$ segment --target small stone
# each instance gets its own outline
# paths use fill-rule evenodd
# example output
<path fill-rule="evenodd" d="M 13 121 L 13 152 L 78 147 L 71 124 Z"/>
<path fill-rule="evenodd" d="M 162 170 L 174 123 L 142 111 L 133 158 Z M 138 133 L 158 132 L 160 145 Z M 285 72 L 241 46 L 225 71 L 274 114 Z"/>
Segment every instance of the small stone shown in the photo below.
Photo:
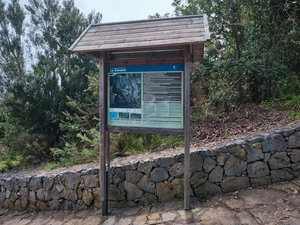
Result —
<path fill-rule="evenodd" d="M 151 177 L 150 177 L 154 182 L 158 182 L 166 180 L 170 177 L 169 176 L 166 170 L 165 169 L 160 167 L 161 168 L 157 168 L 153 169 L 153 171 L 151 173 Z"/>
<path fill-rule="evenodd" d="M 35 209 L 37 211 L 44 211 L 48 208 L 47 207 L 45 203 L 41 201 L 37 201 L 37 203 Z"/>
<path fill-rule="evenodd" d="M 130 182 L 126 181 L 124 183 L 124 189 L 126 190 L 127 194 L 127 200 L 129 201 L 139 198 L 143 195 L 143 191 L 138 188 L 137 186 Z"/>
<path fill-rule="evenodd" d="M 176 164 L 172 166 L 169 170 L 170 175 L 174 177 L 180 177 L 182 176 L 184 172 L 184 168 L 182 163 L 176 163 Z"/>
<path fill-rule="evenodd" d="M 161 218 L 162 216 L 162 221 L 163 223 L 168 222 L 173 222 L 175 219 L 177 215 L 177 214 L 169 212 L 165 213 L 162 213 Z"/>
<path fill-rule="evenodd" d="M 66 175 L 65 185 L 69 188 L 73 190 L 75 190 L 78 186 L 81 180 L 80 175 L 79 173 L 69 172 L 67 172 Z"/>
<path fill-rule="evenodd" d="M 85 189 L 83 192 L 83 194 L 82 199 L 85 204 L 89 206 L 93 200 L 93 196 L 92 193 L 91 193 Z"/>
<path fill-rule="evenodd" d="M 203 168 L 206 173 L 209 173 L 216 165 L 216 161 L 211 158 L 212 157 L 207 157 L 204 159 Z"/>
<path fill-rule="evenodd" d="M 175 195 L 173 191 L 174 190 L 172 190 L 165 185 L 164 182 L 160 182 L 156 184 L 156 193 L 160 201 L 164 201 L 174 199 Z"/>
<path fill-rule="evenodd" d="M 98 180 L 96 175 L 88 175 L 84 176 L 84 183 L 86 188 L 93 188 L 97 187 Z"/>

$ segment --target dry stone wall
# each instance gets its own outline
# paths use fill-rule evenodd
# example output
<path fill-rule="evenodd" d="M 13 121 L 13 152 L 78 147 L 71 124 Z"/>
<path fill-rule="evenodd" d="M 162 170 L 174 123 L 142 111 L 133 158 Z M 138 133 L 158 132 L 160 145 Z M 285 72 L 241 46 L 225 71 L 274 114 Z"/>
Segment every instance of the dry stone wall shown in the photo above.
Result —
<path fill-rule="evenodd" d="M 191 152 L 190 183 L 190 196 L 200 196 L 204 195 L 230 192 L 245 188 L 262 186 L 276 182 L 290 180 L 300 175 L 300 127 L 296 127 L 258 136 L 258 137 L 239 140 L 214 149 L 195 149 Z M 64 172 L 30 175 L 20 173 L 16 177 L 12 174 L 1 174 L 0 179 L 0 206 L 11 209 L 32 211 L 67 209 L 85 209 L 92 206 L 101 208 L 99 178 L 99 169 L 95 167 Z M 112 161 L 110 183 L 109 203 L 111 207 L 121 207 L 136 204 L 145 204 L 179 198 L 183 198 L 184 155 L 182 149 L 178 151 L 169 150 L 169 156 L 155 157 L 161 153 L 149 155 L 132 156 L 129 160 L 125 158 Z"/>

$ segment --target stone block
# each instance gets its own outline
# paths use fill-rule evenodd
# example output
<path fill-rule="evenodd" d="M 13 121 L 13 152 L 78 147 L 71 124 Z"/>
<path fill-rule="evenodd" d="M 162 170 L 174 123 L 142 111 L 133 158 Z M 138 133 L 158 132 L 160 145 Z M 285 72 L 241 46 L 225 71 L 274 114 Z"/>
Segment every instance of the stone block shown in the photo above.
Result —
<path fill-rule="evenodd" d="M 263 153 L 261 148 L 257 148 L 257 144 L 249 145 L 247 144 L 245 147 L 245 148 L 247 152 L 247 162 L 253 162 L 255 161 L 264 159 L 265 156 L 264 153 Z"/>
<path fill-rule="evenodd" d="M 277 152 L 282 152 L 286 151 L 287 147 L 286 148 L 286 143 L 282 135 L 280 134 L 273 134 L 275 135 L 270 135 L 266 136 L 263 142 L 262 143 L 262 148 L 263 152 L 268 152 L 272 153 Z"/>
<path fill-rule="evenodd" d="M 157 162 L 160 168 L 161 167 L 167 168 L 169 166 L 174 164 L 175 162 L 175 161 L 174 157 L 168 157 L 166 158 L 160 158 L 156 159 Z"/>
<path fill-rule="evenodd" d="M 238 158 L 243 159 L 241 160 L 246 160 L 246 151 L 243 146 L 243 145 L 238 144 L 233 147 L 228 149 L 229 150 L 227 151 Z"/>
<path fill-rule="evenodd" d="M 197 152 L 193 152 L 192 154 L 191 152 L 190 159 L 190 170 L 193 171 L 202 171 L 203 161 L 203 157 Z"/>
<path fill-rule="evenodd" d="M 93 188 L 97 187 L 97 184 L 99 181 L 96 175 L 91 174 L 89 175 L 85 175 L 83 179 L 84 181 L 84 183 L 86 188 Z"/>
<path fill-rule="evenodd" d="M 163 201 L 170 200 L 175 198 L 175 194 L 172 189 L 170 189 L 164 182 L 160 182 L 156 184 L 156 194 L 158 197 L 159 201 Z"/>
<path fill-rule="evenodd" d="M 272 183 L 286 181 L 291 180 L 295 177 L 291 171 L 287 169 L 282 169 L 284 170 L 273 170 L 271 171 L 271 175 Z"/>
<path fill-rule="evenodd" d="M 146 174 L 150 174 L 151 171 L 154 166 L 153 164 L 155 164 L 151 161 L 143 162 L 144 161 L 140 162 L 139 161 L 138 167 L 138 171 L 142 172 Z"/>
<path fill-rule="evenodd" d="M 93 199 L 93 197 L 92 193 L 85 189 L 84 191 L 83 189 L 82 199 L 84 203 L 88 206 L 92 203 Z"/>
<path fill-rule="evenodd" d="M 222 193 L 222 191 L 220 187 L 220 186 L 217 185 L 208 181 L 198 187 L 194 189 L 195 194 L 197 197 L 201 197 L 203 194 L 207 194 L 216 195 L 214 194 Z"/>
<path fill-rule="evenodd" d="M 300 162 L 300 150 L 298 149 L 293 149 L 291 155 L 290 156 L 291 162 L 296 163 Z"/>
<path fill-rule="evenodd" d="M 255 187 L 259 187 L 271 184 L 271 176 L 264 176 L 266 177 L 262 177 L 250 179 L 251 186 L 257 188 Z"/>
<path fill-rule="evenodd" d="M 202 172 L 195 172 L 191 178 L 190 177 L 190 182 L 192 187 L 195 188 L 202 184 L 203 182 L 204 184 L 207 180 L 208 176 L 208 174 L 205 174 L 207 173 L 200 171 Z"/>
<path fill-rule="evenodd" d="M 43 189 L 39 189 L 36 195 L 38 200 L 44 201 L 48 201 L 51 200 L 51 197 L 49 192 Z"/>
<path fill-rule="evenodd" d="M 124 188 L 127 193 L 127 200 L 129 201 L 140 198 L 144 193 L 141 189 L 140 189 L 134 184 L 125 180 L 124 184 Z"/>
<path fill-rule="evenodd" d="M 77 195 L 75 191 L 69 188 L 65 187 L 63 192 L 62 192 L 61 196 L 66 199 L 74 202 L 78 199 Z"/>
<path fill-rule="evenodd" d="M 29 182 L 28 186 L 30 190 L 36 190 L 42 188 L 42 177 L 32 177 Z"/>
<path fill-rule="evenodd" d="M 155 183 L 146 175 L 144 175 L 137 184 L 138 187 L 143 190 L 150 193 L 155 193 Z"/>
<path fill-rule="evenodd" d="M 172 183 L 174 193 L 177 199 L 178 198 L 183 198 L 184 196 L 184 179 L 182 178 L 177 178 L 173 180 Z"/>
<path fill-rule="evenodd" d="M 284 168 L 291 167 L 290 159 L 289 158 L 286 153 L 287 152 L 277 152 L 273 154 L 268 161 L 268 162 L 270 169 L 274 170 Z"/>
<path fill-rule="evenodd" d="M 65 176 L 66 176 L 65 183 L 66 186 L 71 189 L 74 190 L 77 188 L 81 180 L 80 174 L 78 173 L 71 172 L 67 172 Z"/>
<path fill-rule="evenodd" d="M 169 174 L 167 172 L 164 168 L 158 167 L 160 168 L 154 168 L 152 172 L 151 173 L 151 177 L 150 175 L 151 180 L 155 181 L 153 182 L 158 182 L 166 180 L 169 178 Z"/>
<path fill-rule="evenodd" d="M 126 180 L 129 182 L 136 184 L 140 179 L 143 175 L 139 171 L 135 170 L 129 170 L 127 171 L 126 172 Z"/>
<path fill-rule="evenodd" d="M 54 182 L 53 179 L 52 179 L 48 177 L 44 177 L 43 180 L 43 188 L 48 191 L 52 188 Z"/>
<path fill-rule="evenodd" d="M 119 168 L 115 168 L 111 174 L 113 174 L 113 180 L 112 178 L 113 184 L 117 185 L 124 181 L 125 177 L 125 175 L 123 171 Z"/>
<path fill-rule="evenodd" d="M 207 173 L 209 173 L 216 165 L 216 161 L 210 157 L 205 157 L 203 165 L 203 170 Z"/>
<path fill-rule="evenodd" d="M 184 172 L 184 167 L 182 163 L 180 162 L 181 163 L 177 163 L 170 168 L 169 171 L 169 172 L 172 177 L 176 177 L 177 178 L 182 176 Z"/>
<path fill-rule="evenodd" d="M 121 201 L 125 200 L 125 198 L 124 194 L 122 194 L 119 188 L 113 185 L 110 185 L 110 187 L 108 199 L 112 201 Z"/>
<path fill-rule="evenodd" d="M 250 164 L 249 163 L 247 168 L 248 176 L 251 178 L 256 178 L 268 176 L 270 175 L 270 171 L 268 166 L 267 163 L 260 161 L 256 161 L 258 162 L 254 162 Z"/>
<path fill-rule="evenodd" d="M 221 183 L 221 187 L 223 192 L 227 193 L 228 192 L 232 192 L 238 190 L 244 189 L 245 188 L 250 187 L 250 182 L 248 177 L 226 177 Z"/>
<path fill-rule="evenodd" d="M 288 140 L 287 144 L 288 148 L 299 148 L 300 146 L 300 132 L 298 132 L 294 134 L 289 137 Z"/>
<path fill-rule="evenodd" d="M 216 182 L 214 183 L 220 182 L 222 181 L 224 172 L 223 168 L 219 166 L 216 166 L 211 172 L 209 176 L 209 182 Z"/>
<path fill-rule="evenodd" d="M 247 166 L 247 162 L 236 157 L 232 155 L 231 155 L 226 162 L 224 168 L 226 177 L 227 176 L 240 176 L 242 175 L 244 171 L 246 171 Z"/>

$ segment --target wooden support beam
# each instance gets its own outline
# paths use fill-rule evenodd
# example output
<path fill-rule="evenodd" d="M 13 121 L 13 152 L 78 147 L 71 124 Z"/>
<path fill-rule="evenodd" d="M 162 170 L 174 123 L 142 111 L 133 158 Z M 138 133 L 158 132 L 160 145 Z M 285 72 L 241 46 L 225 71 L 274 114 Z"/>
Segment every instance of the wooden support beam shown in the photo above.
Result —
<path fill-rule="evenodd" d="M 108 214 L 108 202 L 109 180 L 110 165 L 109 154 L 109 133 L 106 129 L 107 117 L 107 77 L 106 56 L 106 52 L 100 52 L 99 67 L 100 65 L 99 84 L 99 113 L 100 129 L 99 127 L 100 135 L 100 196 L 102 203 L 102 215 L 104 216 Z"/>
<path fill-rule="evenodd" d="M 185 48 L 185 56 L 184 83 L 184 91 L 185 89 L 184 98 L 184 209 L 189 209 L 190 201 L 190 180 L 189 176 L 190 168 L 190 47 L 188 44 Z"/>

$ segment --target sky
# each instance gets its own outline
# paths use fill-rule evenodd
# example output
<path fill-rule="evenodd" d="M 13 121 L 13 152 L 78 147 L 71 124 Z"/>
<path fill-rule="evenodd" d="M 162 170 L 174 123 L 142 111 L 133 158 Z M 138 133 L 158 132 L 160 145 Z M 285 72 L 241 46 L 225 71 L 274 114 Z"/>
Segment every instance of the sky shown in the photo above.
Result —
<path fill-rule="evenodd" d="M 114 22 L 134 20 L 147 19 L 149 15 L 153 15 L 157 12 L 162 15 L 166 13 L 173 13 L 173 8 L 171 5 L 174 0 L 75 0 L 75 4 L 84 14 L 88 14 L 91 10 L 95 9 L 97 11 L 101 12 L 103 16 L 102 21 L 103 23 L 110 22 Z"/>
<path fill-rule="evenodd" d="M 117 22 L 134 20 L 138 20 L 147 19 L 149 15 L 153 15 L 157 12 L 162 15 L 166 13 L 172 13 L 173 9 L 172 4 L 173 0 L 74 0 L 76 8 L 78 8 L 86 15 L 94 10 L 103 14 L 102 23 L 113 22 Z M 28 4 L 28 0 L 20 0 L 20 4 Z"/>

